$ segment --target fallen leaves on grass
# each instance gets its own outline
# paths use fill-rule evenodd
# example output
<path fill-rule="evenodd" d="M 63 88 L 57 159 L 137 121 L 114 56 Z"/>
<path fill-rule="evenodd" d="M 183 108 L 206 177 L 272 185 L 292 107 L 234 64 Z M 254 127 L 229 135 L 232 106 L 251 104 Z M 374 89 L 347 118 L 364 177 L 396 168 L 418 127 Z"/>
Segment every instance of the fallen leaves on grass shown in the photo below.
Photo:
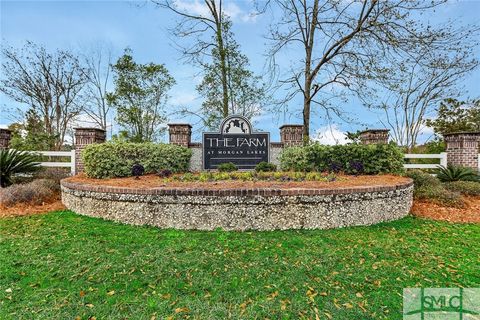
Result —
<path fill-rule="evenodd" d="M 183 307 L 181 308 L 177 308 L 175 309 L 175 313 L 185 313 L 190 311 L 188 307 Z"/>

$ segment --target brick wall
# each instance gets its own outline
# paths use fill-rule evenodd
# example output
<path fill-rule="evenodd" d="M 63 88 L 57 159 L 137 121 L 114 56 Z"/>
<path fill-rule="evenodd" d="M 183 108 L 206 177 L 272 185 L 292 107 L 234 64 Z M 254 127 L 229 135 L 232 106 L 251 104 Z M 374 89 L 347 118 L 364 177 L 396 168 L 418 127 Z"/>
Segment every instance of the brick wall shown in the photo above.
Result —
<path fill-rule="evenodd" d="M 8 149 L 11 137 L 11 131 L 8 129 L 0 129 L 0 149 Z"/>
<path fill-rule="evenodd" d="M 74 132 L 75 140 L 74 144 L 75 148 L 75 173 L 78 174 L 84 171 L 84 164 L 81 158 L 81 151 L 88 145 L 95 143 L 101 143 L 105 142 L 106 138 L 106 131 L 102 129 L 96 128 L 75 128 L 75 134 Z"/>
<path fill-rule="evenodd" d="M 480 140 L 480 132 L 459 132 L 445 135 L 444 138 L 446 143 L 447 161 L 449 165 L 453 165 L 457 166 L 468 167 L 476 169 L 478 168 L 478 159 Z"/>
<path fill-rule="evenodd" d="M 288 124 L 286 125 L 282 125 L 280 128 L 280 134 L 281 142 L 285 147 L 294 146 L 299 146 L 303 145 L 303 125 L 294 125 Z"/>
<path fill-rule="evenodd" d="M 193 127 L 189 124 L 168 124 L 169 130 L 169 143 L 172 144 L 180 145 L 182 146 L 189 147 L 189 146 L 191 142 L 191 129 Z"/>
<path fill-rule="evenodd" d="M 359 138 L 362 144 L 377 144 L 381 143 L 385 144 L 388 143 L 389 135 L 389 130 L 387 129 L 369 129 L 371 130 L 366 130 L 361 132 Z"/>

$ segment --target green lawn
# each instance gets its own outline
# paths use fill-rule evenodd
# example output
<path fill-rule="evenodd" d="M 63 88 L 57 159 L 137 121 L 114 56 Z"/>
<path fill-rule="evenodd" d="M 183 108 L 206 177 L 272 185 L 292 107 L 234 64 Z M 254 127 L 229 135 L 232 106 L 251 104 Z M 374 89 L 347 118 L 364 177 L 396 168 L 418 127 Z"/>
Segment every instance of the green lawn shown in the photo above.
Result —
<path fill-rule="evenodd" d="M 27 217 L 0 219 L 0 319 L 127 319 L 255 319 L 296 319 L 300 318 L 341 319 L 401 319 L 402 301 L 402 287 L 480 287 L 480 225 L 451 224 L 411 218 L 375 226 L 319 231 L 234 232 L 217 231 L 213 232 L 164 230 L 148 227 L 128 226 L 81 216 L 66 211 Z"/>

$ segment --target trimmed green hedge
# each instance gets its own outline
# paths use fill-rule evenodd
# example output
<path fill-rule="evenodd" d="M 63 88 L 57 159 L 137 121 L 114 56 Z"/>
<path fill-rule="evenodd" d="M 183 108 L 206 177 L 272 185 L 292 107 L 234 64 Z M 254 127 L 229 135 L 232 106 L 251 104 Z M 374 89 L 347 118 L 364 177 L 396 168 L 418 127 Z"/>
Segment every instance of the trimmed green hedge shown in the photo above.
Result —
<path fill-rule="evenodd" d="M 439 179 L 429 174 L 419 170 L 411 170 L 406 173 L 407 176 L 413 179 L 414 183 L 414 195 L 415 199 L 427 200 L 442 206 L 453 207 L 463 207 L 465 203 L 460 193 L 445 188 L 445 184 L 441 183 Z"/>
<path fill-rule="evenodd" d="M 175 173 L 188 171 L 189 163 L 192 153 L 189 149 L 181 146 L 166 144 L 142 143 L 116 142 L 108 142 L 106 143 L 89 145 L 83 150 L 81 155 L 84 162 L 85 170 L 86 175 L 93 178 L 127 177 L 132 175 L 132 165 L 136 163 L 142 164 L 145 169 L 145 173 L 151 173 L 167 169 Z"/>
<path fill-rule="evenodd" d="M 451 191 L 459 192 L 466 195 L 476 196 L 480 196 L 480 182 L 472 181 L 453 181 L 455 182 L 451 182 L 445 183 L 446 190 L 447 189 Z"/>
<path fill-rule="evenodd" d="M 328 146 L 314 143 L 303 147 L 294 147 L 285 149 L 280 158 L 281 166 L 282 170 L 301 171 L 314 171 L 343 172 L 349 174 L 368 174 L 391 173 L 398 174 L 403 172 L 404 156 L 400 148 L 395 143 L 385 144 L 375 144 L 367 145 L 352 143 L 354 144 Z"/>

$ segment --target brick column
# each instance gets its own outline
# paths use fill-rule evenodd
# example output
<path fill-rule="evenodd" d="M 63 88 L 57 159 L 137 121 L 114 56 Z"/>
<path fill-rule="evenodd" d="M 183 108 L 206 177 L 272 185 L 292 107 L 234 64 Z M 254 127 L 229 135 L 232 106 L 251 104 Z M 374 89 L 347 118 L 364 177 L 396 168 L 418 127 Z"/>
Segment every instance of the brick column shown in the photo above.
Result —
<path fill-rule="evenodd" d="M 478 169 L 478 158 L 480 139 L 480 132 L 460 132 L 443 135 L 446 143 L 447 161 L 448 165 L 452 165 L 464 167 L 469 167 L 474 169 Z"/>
<path fill-rule="evenodd" d="M 192 126 L 189 124 L 168 124 L 169 130 L 169 143 L 183 146 L 188 147 L 191 142 L 191 130 Z"/>
<path fill-rule="evenodd" d="M 279 142 L 283 143 L 284 147 L 295 146 L 299 146 L 303 145 L 303 125 L 299 125 L 285 124 L 287 125 L 282 125 L 280 128 L 280 135 L 281 141 Z"/>
<path fill-rule="evenodd" d="M 8 149 L 11 138 L 11 130 L 7 129 L 0 129 L 0 149 Z"/>
<path fill-rule="evenodd" d="M 371 130 L 367 130 L 360 132 L 359 138 L 362 144 L 384 144 L 388 143 L 389 135 L 389 129 L 369 129 Z"/>
<path fill-rule="evenodd" d="M 74 145 L 75 149 L 75 173 L 78 174 L 84 171 L 84 166 L 83 161 L 81 157 L 81 151 L 88 145 L 95 143 L 101 143 L 105 142 L 106 138 L 106 131 L 102 129 L 96 128 L 75 128 L 74 131 L 75 141 Z"/>

